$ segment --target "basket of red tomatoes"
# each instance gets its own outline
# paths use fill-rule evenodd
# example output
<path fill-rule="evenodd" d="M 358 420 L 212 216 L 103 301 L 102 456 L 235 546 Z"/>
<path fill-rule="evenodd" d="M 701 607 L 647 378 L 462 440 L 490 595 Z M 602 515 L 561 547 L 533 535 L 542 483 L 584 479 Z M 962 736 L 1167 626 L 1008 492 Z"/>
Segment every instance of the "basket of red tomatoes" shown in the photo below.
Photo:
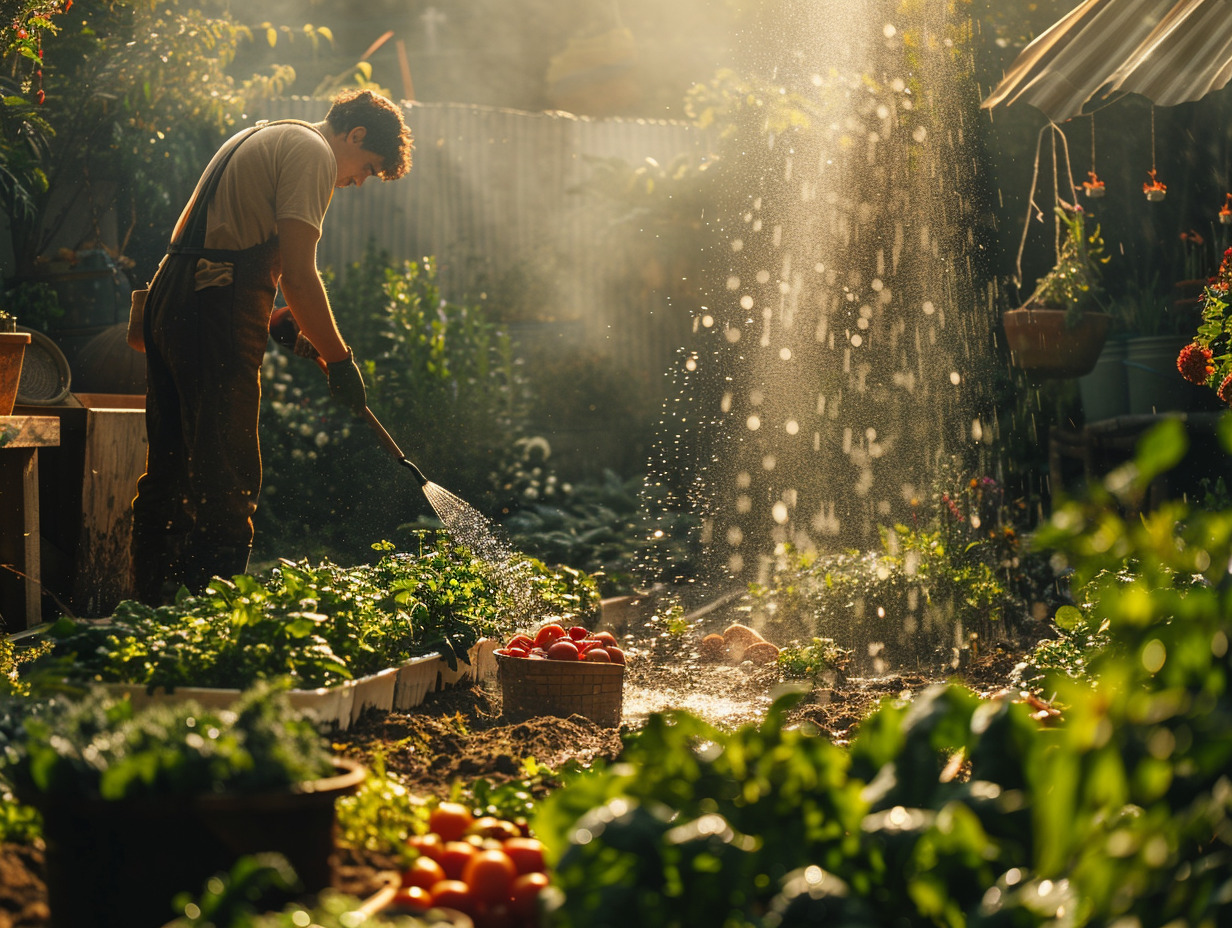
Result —
<path fill-rule="evenodd" d="M 621 721 L 625 664 L 625 656 L 614 635 L 607 631 L 593 632 L 582 626 L 565 627 L 558 623 L 547 623 L 532 634 L 513 635 L 505 645 L 495 651 L 503 702 L 503 714 L 513 722 L 541 716 L 566 717 L 575 713 L 606 727 L 618 727 Z"/>

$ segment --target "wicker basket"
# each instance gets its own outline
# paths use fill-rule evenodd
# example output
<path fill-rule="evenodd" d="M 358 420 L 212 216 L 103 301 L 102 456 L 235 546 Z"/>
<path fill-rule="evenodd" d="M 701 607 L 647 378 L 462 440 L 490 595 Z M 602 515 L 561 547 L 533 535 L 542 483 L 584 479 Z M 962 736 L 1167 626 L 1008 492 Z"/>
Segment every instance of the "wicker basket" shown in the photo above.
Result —
<path fill-rule="evenodd" d="M 581 715 L 605 727 L 619 727 L 621 721 L 624 671 L 624 665 L 510 657 L 497 654 L 496 658 L 503 699 L 503 714 L 514 722 L 540 716 L 566 717 L 573 714 Z"/>

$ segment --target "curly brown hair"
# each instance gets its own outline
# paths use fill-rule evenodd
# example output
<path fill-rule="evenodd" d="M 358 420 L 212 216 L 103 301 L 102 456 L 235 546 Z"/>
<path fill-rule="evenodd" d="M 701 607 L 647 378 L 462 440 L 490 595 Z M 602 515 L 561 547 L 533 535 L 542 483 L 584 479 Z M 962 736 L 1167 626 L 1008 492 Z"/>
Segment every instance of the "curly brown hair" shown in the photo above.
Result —
<path fill-rule="evenodd" d="M 349 133 L 353 128 L 362 127 L 366 130 L 362 148 L 382 158 L 383 167 L 379 174 L 384 180 L 395 180 L 403 176 L 411 167 L 413 143 L 411 131 L 404 122 L 400 108 L 386 97 L 368 90 L 347 90 L 333 98 L 331 107 L 325 118 L 332 131 L 339 133 Z"/>

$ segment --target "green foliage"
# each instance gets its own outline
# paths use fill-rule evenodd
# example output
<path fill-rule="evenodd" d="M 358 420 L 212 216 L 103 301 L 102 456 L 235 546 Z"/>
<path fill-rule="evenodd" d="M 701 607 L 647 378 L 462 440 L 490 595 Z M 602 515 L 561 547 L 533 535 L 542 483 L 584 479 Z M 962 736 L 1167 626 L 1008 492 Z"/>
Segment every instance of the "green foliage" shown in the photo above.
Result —
<path fill-rule="evenodd" d="M 0 781 L 0 845 L 8 843 L 27 845 L 32 844 L 42 836 L 42 818 L 40 813 L 31 806 L 20 803 L 7 787 Z"/>
<path fill-rule="evenodd" d="M 0 775 L 22 797 L 96 796 L 113 801 L 141 796 L 186 795 L 217 792 L 262 792 L 325 776 L 333 772 L 326 744 L 310 720 L 291 709 L 284 692 L 264 684 L 243 694 L 232 710 L 207 710 L 194 702 L 156 703 L 137 711 L 130 700 L 92 691 L 78 699 L 59 696 L 46 702 L 11 699 L 0 713 Z"/>
<path fill-rule="evenodd" d="M 47 641 L 22 647 L 16 646 L 8 636 L 0 636 L 0 697 L 11 695 L 30 695 L 30 686 L 20 678 L 20 665 L 30 663 L 49 652 L 51 647 Z"/>
<path fill-rule="evenodd" d="M 1070 679 L 1063 668 L 1045 678 L 1058 694 L 1061 719 L 1041 722 L 1030 704 L 1005 698 L 986 701 L 959 687 L 933 687 L 910 703 L 888 702 L 862 723 L 847 753 L 816 733 L 784 725 L 788 702 L 778 701 L 763 724 L 725 733 L 683 712 L 651 716 L 643 731 L 630 735 L 620 760 L 570 784 L 546 800 L 533 824 L 550 849 L 565 898 L 556 923 L 561 928 L 631 924 L 647 926 L 918 925 L 973 926 L 1217 925 L 1232 917 L 1232 800 L 1227 771 L 1232 768 L 1232 583 L 1232 512 L 1191 512 L 1181 503 L 1135 517 L 1151 481 L 1185 452 L 1182 428 L 1175 421 L 1146 437 L 1136 458 L 1091 499 L 1063 504 L 1037 539 L 1072 565 L 1075 588 L 1091 594 L 1081 613 L 1066 610 L 1057 618 L 1071 636 L 1091 633 L 1100 640 L 1083 655 L 1091 670 L 1085 680 Z M 1224 443 L 1232 451 L 1232 424 Z"/>
<path fill-rule="evenodd" d="M 6 54 L 23 56 L 18 92 L 46 101 L 34 111 L 6 88 L 0 114 L 5 130 L 0 147 L 0 205 L 9 216 L 18 277 L 29 277 L 75 205 L 93 219 L 86 236 L 115 255 L 124 250 L 153 258 L 165 245 L 166 231 L 222 135 L 235 126 L 247 106 L 263 95 L 284 92 L 294 79 L 294 71 L 277 65 L 247 81 L 230 73 L 238 48 L 254 38 L 254 30 L 222 3 L 190 4 L 177 0 L 151 4 L 140 0 L 106 0 L 75 5 L 71 15 L 46 19 L 39 39 L 28 37 L 15 49 L 7 44 L 8 30 L 0 34 Z M 115 241 L 101 241 L 102 178 L 122 178 L 116 194 L 115 211 L 131 221 Z M 297 30 L 260 25 L 258 34 L 301 38 L 315 44 L 329 35 L 310 26 Z M 20 4 L 50 12 L 53 4 Z"/>
<path fill-rule="evenodd" d="M 422 798 L 410 794 L 403 784 L 387 774 L 383 757 L 377 757 L 371 765 L 367 777 L 355 793 L 340 797 L 335 801 L 338 841 L 341 845 L 364 850 L 413 856 L 405 843 L 409 835 L 426 831 L 428 810 Z"/>
<path fill-rule="evenodd" d="M 759 622 L 771 640 L 821 636 L 850 651 L 859 643 L 881 642 L 892 660 L 933 657 L 938 651 L 949 657 L 949 648 L 966 644 L 972 634 L 989 639 L 1004 627 L 1013 628 L 1026 610 L 1025 595 L 1030 584 L 1012 516 L 1015 510 L 1005 502 L 1001 487 L 989 477 L 951 482 L 948 489 L 938 489 L 928 504 L 913 500 L 914 524 L 881 529 L 881 551 L 830 554 L 804 553 L 788 545 L 766 582 L 749 585 Z"/>
<path fill-rule="evenodd" d="M 816 682 L 833 682 L 841 677 L 843 669 L 850 659 L 852 652 L 838 647 L 832 639 L 814 637 L 809 643 L 784 646 L 780 650 L 776 662 L 785 679 L 810 680 Z"/>
<path fill-rule="evenodd" d="M 288 676 L 301 688 L 325 686 L 394 666 L 414 656 L 437 651 L 454 666 L 481 637 L 498 637 L 509 628 L 511 610 L 506 593 L 493 584 L 490 566 L 461 550 L 438 544 L 414 556 L 400 553 L 386 554 L 376 564 L 345 568 L 330 563 L 282 562 L 263 578 L 240 574 L 230 580 L 218 578 L 198 597 L 182 592 L 175 604 L 156 608 L 128 600 L 120 604 L 109 622 L 102 624 L 61 619 L 47 633 L 54 643 L 53 666 L 74 678 L 170 687 L 185 685 L 242 688 L 258 680 Z"/>
<path fill-rule="evenodd" d="M 697 572 L 693 537 L 698 521 L 693 515 L 671 511 L 655 499 L 661 491 L 639 478 L 623 479 L 607 470 L 601 480 L 543 487 L 537 476 L 529 472 L 526 479 L 511 481 L 511 490 L 521 490 L 524 502 L 501 523 L 518 548 L 551 563 L 570 564 L 598 577 L 604 596 L 621 595 L 655 582 L 682 582 Z"/>
<path fill-rule="evenodd" d="M 1085 212 L 1081 209 L 1058 206 L 1053 210 L 1063 229 L 1058 244 L 1056 262 L 1052 269 L 1039 280 L 1026 305 L 1066 309 L 1068 323 L 1076 323 L 1082 313 L 1102 308 L 1102 266 L 1110 260 L 1104 253 L 1104 243 L 1099 225 L 1089 235 L 1086 230 Z"/>

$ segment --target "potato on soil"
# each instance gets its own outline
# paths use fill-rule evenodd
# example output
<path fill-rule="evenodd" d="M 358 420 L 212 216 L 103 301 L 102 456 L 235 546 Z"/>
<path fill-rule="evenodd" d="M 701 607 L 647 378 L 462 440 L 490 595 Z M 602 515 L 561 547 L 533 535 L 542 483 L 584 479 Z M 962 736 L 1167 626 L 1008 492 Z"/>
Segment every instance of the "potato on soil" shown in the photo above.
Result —
<path fill-rule="evenodd" d="M 733 662 L 738 663 L 744 659 L 744 653 L 749 646 L 764 641 L 761 635 L 749 627 L 739 624 L 733 624 L 722 633 L 728 655 Z"/>
<path fill-rule="evenodd" d="M 714 634 L 709 634 L 702 639 L 699 645 L 699 655 L 702 660 L 713 662 L 720 662 L 726 660 L 726 643 L 722 635 Z"/>
<path fill-rule="evenodd" d="M 779 648 L 770 642 L 762 641 L 750 645 L 744 650 L 743 660 L 751 661 L 754 665 L 766 665 L 774 662 L 779 657 Z"/>

